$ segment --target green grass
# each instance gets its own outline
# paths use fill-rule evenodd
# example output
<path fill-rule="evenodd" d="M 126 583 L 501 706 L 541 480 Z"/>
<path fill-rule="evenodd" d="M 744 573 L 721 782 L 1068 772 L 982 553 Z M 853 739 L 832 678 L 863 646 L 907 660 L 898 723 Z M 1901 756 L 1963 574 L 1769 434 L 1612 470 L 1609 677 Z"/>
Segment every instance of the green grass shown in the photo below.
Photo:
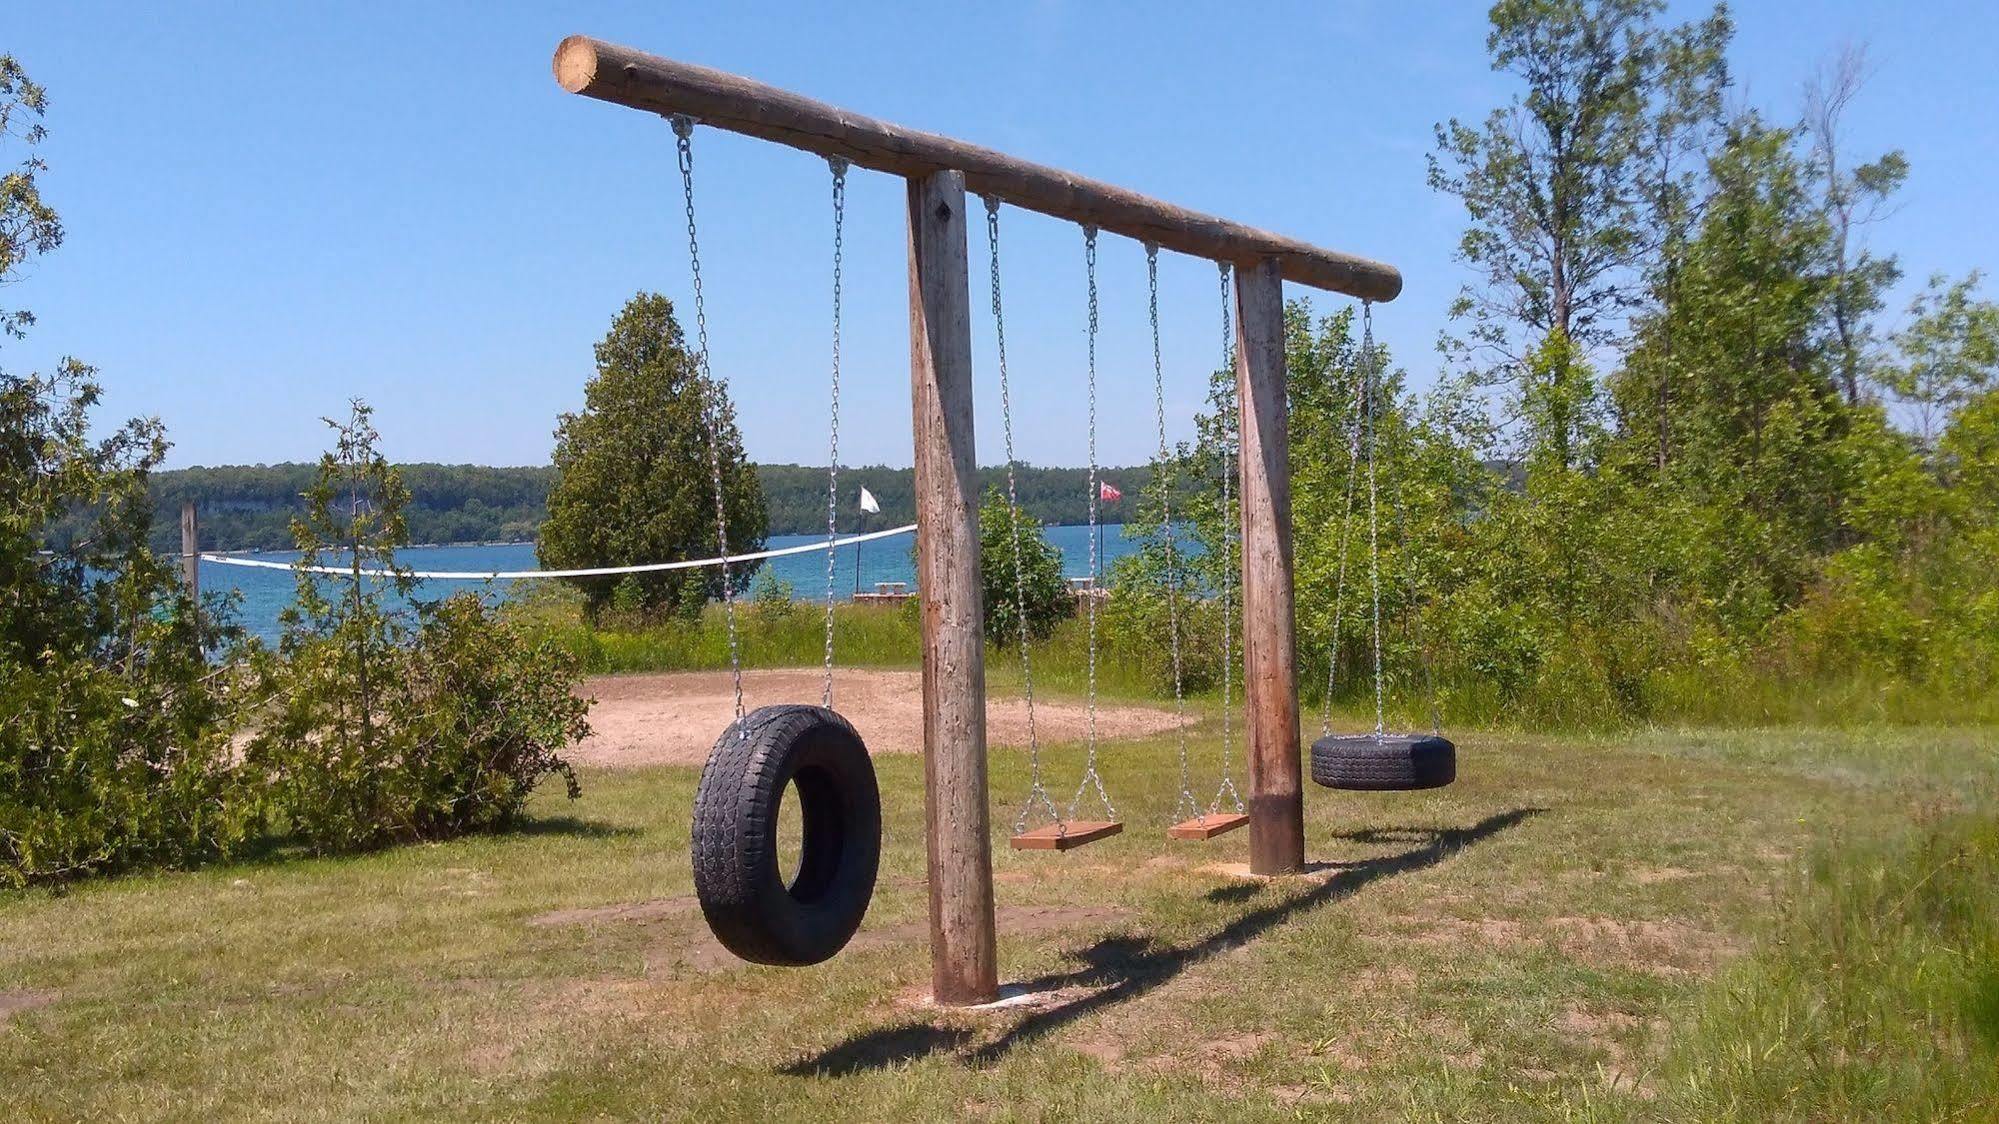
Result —
<path fill-rule="evenodd" d="M 1837 837 L 1819 847 L 1788 887 L 1766 941 L 1697 999 L 1663 1066 L 1663 1084 L 1689 1116 L 1722 1121 L 1992 1119 L 1999 1111 L 1999 819 L 1987 807 L 1981 816 L 1951 816 L 1892 840 L 1851 843 Z"/>
<path fill-rule="evenodd" d="M 559 589 L 512 607 L 576 655 L 583 670 L 594 674 L 726 669 L 729 665 L 727 627 L 723 606 L 710 604 L 698 621 L 677 620 L 642 624 L 608 624 L 593 629 L 582 622 L 574 598 Z M 795 601 L 788 610 L 774 611 L 747 600 L 738 603 L 737 641 L 745 666 L 759 668 L 814 666 L 823 658 L 825 638 L 823 605 Z M 918 666 L 921 648 L 914 602 L 899 607 L 845 604 L 836 607 L 836 655 L 841 666 L 883 668 Z M 1082 617 L 1061 622 L 1050 636 L 1034 645 L 1030 657 L 1037 683 L 1053 691 L 1080 694 L 1086 689 L 1088 670 L 1088 630 Z M 1098 686 L 1103 695 L 1123 699 L 1152 698 L 1159 692 L 1138 661 L 1106 644 L 1099 651 Z M 995 688 L 1018 692 L 1023 679 L 1014 645 L 988 645 L 987 662 Z"/>
<path fill-rule="evenodd" d="M 1064 1004 L 1039 1013 L 946 1014 L 918 1004 L 928 980 L 918 759 L 880 759 L 887 823 L 882 880 L 863 935 L 841 958 L 813 970 L 762 969 L 717 954 L 691 904 L 686 832 L 695 769 L 587 774 L 581 802 L 538 796 L 530 830 L 350 858 L 245 864 L 0 895 L 0 995 L 47 1001 L 0 1026 L 0 1119 L 149 1118 L 836 1119 L 1379 1120 L 1989 1119 L 1994 1089 L 1994 734 L 1978 730 L 1796 730 L 1545 737 L 1465 730 L 1460 783 L 1420 795 L 1307 794 L 1309 852 L 1323 870 L 1277 883 L 1242 882 L 1214 866 L 1245 859 L 1244 832 L 1201 845 L 1164 840 L 1177 776 L 1171 737 L 1109 745 L 1103 765 L 1127 833 L 1061 857 L 996 849 L 1004 978 L 1059 990 Z M 1026 785 L 1019 752 L 994 751 L 995 840 Z M 1194 738 L 1198 781 L 1212 785 L 1213 716 Z M 1052 750 L 1053 784 L 1075 783 L 1077 746 Z"/>
<path fill-rule="evenodd" d="M 1642 720 L 1717 727 L 1812 726 L 1863 731 L 1884 726 L 1999 725 L 1999 692 L 1946 692 L 1876 673 L 1803 678 L 1778 668 L 1692 666 L 1653 676 L 1621 698 L 1592 670 L 1549 669 L 1539 680 L 1504 691 L 1490 680 L 1439 673 L 1427 692 L 1418 668 L 1388 667 L 1388 709 L 1391 725 L 1428 725 L 1434 709 L 1447 723 L 1519 731 L 1611 732 L 1631 729 Z M 585 671 L 597 674 L 721 669 L 728 667 L 728 635 L 722 606 L 710 604 L 699 620 L 586 626 L 575 594 L 553 585 L 510 607 L 572 651 Z M 744 665 L 757 668 L 815 666 L 824 656 L 824 616 L 821 604 L 802 600 L 778 612 L 745 599 L 738 603 L 738 641 Z M 836 607 L 837 659 L 843 667 L 916 668 L 921 645 L 914 603 L 894 607 L 846 604 Z M 1170 685 L 1159 680 L 1157 653 L 1132 651 L 1106 627 L 1099 639 L 1097 689 L 1109 699 L 1156 702 L 1170 695 Z M 1064 620 L 1030 654 L 1036 683 L 1050 692 L 1084 693 L 1088 682 L 1088 630 L 1083 617 Z M 1348 725 L 1373 723 L 1373 687 L 1364 669 L 1351 668 L 1341 676 L 1333 713 Z M 1314 725 L 1324 703 L 1325 677 L 1309 637 L 1301 639 L 1301 704 Z M 1019 693 L 1023 676 L 1013 643 L 987 645 L 987 664 L 994 688 Z M 1217 701 L 1219 688 L 1188 691 L 1198 701 Z"/>

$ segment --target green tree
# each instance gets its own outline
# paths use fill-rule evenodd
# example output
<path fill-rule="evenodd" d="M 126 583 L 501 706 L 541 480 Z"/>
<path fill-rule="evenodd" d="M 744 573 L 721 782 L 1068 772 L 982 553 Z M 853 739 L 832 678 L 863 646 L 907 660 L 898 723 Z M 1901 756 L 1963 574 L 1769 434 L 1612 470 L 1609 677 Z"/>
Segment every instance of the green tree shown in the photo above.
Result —
<path fill-rule="evenodd" d="M 181 864 L 227 850 L 244 837 L 248 821 L 228 745 L 242 695 L 225 601 L 198 606 L 183 591 L 174 568 L 146 544 L 152 510 L 146 483 L 168 446 L 158 419 L 135 419 L 94 440 L 90 415 L 101 396 L 94 369 L 70 358 L 52 374 L 0 372 L 0 886 L 45 881 L 137 864 Z M 25 263 L 60 246 L 63 227 L 37 188 L 46 96 L 12 57 L 0 57 L 0 145 L 25 147 L 27 155 L 0 180 L 0 288 L 16 282 Z M 21 337 L 34 320 L 25 309 L 0 311 L 0 339 Z M 209 650 L 224 651 L 222 663 L 210 666 Z"/>
<path fill-rule="evenodd" d="M 34 82 L 13 55 L 0 55 L 0 144 L 21 148 L 21 161 L 0 176 L 0 286 L 17 281 L 20 267 L 33 257 L 54 251 L 63 239 L 63 228 L 57 212 L 40 197 L 39 175 L 47 166 L 37 149 L 47 135 L 44 119 L 48 103 L 45 89 Z M 0 334 L 20 339 L 35 319 L 27 310 L 0 308 Z"/>
<path fill-rule="evenodd" d="M 1830 276 L 1830 312 L 1837 374 L 1849 406 L 1860 404 L 1875 338 L 1870 318 L 1881 310 L 1885 294 L 1902 276 L 1895 256 L 1875 256 L 1862 241 L 1863 228 L 1882 217 L 1892 196 L 1905 182 L 1910 168 L 1903 153 L 1895 149 L 1872 161 L 1850 165 L 1843 147 L 1845 116 L 1866 78 L 1865 51 L 1850 46 L 1821 68 L 1807 84 L 1803 130 L 1811 145 L 1811 168 L 1817 184 L 1820 208 L 1829 231 L 1826 268 Z"/>
<path fill-rule="evenodd" d="M 1829 345 L 1833 280 L 1823 268 L 1833 233 L 1813 194 L 1812 170 L 1799 151 L 1795 131 L 1768 127 L 1749 114 L 1731 125 L 1729 139 L 1712 164 L 1715 189 L 1686 262 L 1670 324 L 1674 339 L 1670 357 L 1664 352 L 1665 312 L 1641 320 L 1619 389 L 1646 403 L 1655 368 L 1670 364 L 1682 389 L 1676 400 L 1676 452 L 1658 486 L 1672 493 L 1680 514 L 1681 574 L 1741 629 L 1761 624 L 1800 595 L 1822 553 L 1835 547 L 1854 482 L 1840 442 L 1852 422 L 1839 391 L 1836 355 Z"/>
<path fill-rule="evenodd" d="M 280 659 L 265 671 L 274 700 L 245 758 L 260 778 L 268 816 L 276 829 L 315 852 L 338 852 L 506 826 L 519 816 L 530 793 L 548 773 L 563 777 L 573 798 L 577 780 L 560 751 L 587 733 L 574 660 L 545 637 L 533 637 L 467 592 L 439 602 L 416 601 L 413 578 L 395 558 L 407 535 L 401 512 L 409 497 L 399 472 L 382 455 L 367 405 L 356 401 L 345 421 L 328 421 L 337 436 L 306 496 L 306 511 L 294 521 L 296 603 L 283 614 Z M 316 572 L 325 566 L 341 572 L 333 579 Z"/>
<path fill-rule="evenodd" d="M 1884 366 L 1884 381 L 1893 393 L 1914 409 L 1921 439 L 1930 444 L 1950 417 L 1978 396 L 1999 385 L 1999 304 L 1976 296 L 1983 275 L 1975 271 L 1954 283 L 1941 274 L 1931 276 L 1928 286 L 1912 300 L 1909 309 L 1910 323 L 1893 337 L 1898 359 Z"/>
<path fill-rule="evenodd" d="M 1476 127 L 1455 119 L 1438 127 L 1428 182 L 1463 201 L 1471 221 L 1459 245 L 1459 257 L 1477 274 L 1452 311 L 1469 324 L 1465 335 L 1445 341 L 1474 377 L 1494 383 L 1515 383 L 1523 399 L 1536 391 L 1530 383 L 1538 371 L 1563 384 L 1555 396 L 1572 401 L 1576 390 L 1567 370 L 1527 362 L 1546 337 L 1560 334 L 1583 356 L 1616 338 L 1625 313 L 1635 304 L 1646 264 L 1661 235 L 1649 223 L 1683 226 L 1685 149 L 1716 103 L 1725 75 L 1719 60 L 1731 26 L 1720 8 L 1705 23 L 1661 30 L 1654 21 L 1665 5 L 1659 0 L 1500 0 L 1491 7 L 1488 47 L 1494 69 L 1513 74 L 1524 90 Z"/>
<path fill-rule="evenodd" d="M 768 520 L 759 476 L 747 461 L 725 388 L 703 377 L 666 297 L 641 292 L 626 304 L 595 351 L 597 371 L 586 387 L 584 410 L 561 416 L 556 432 L 555 477 L 537 551 L 543 564 L 553 568 L 606 567 L 705 557 L 717 553 L 715 489 L 711 477 L 710 419 L 715 426 L 730 553 L 749 553 L 762 549 Z M 723 592 L 721 567 L 576 580 L 593 615 L 613 602 L 642 614 L 692 613 Z M 729 570 L 735 593 L 746 589 L 754 570 L 742 565 Z"/>
<path fill-rule="evenodd" d="M 980 509 L 981 574 L 985 613 L 985 634 L 988 641 L 1001 646 L 1011 645 L 1024 619 L 1030 639 L 1040 639 L 1052 632 L 1056 624 L 1073 612 L 1073 601 L 1063 576 L 1061 552 L 1048 541 L 1039 521 L 1023 510 L 1016 512 L 998 488 L 988 490 Z M 1015 519 L 1018 523 L 1019 564 L 1016 568 Z"/>

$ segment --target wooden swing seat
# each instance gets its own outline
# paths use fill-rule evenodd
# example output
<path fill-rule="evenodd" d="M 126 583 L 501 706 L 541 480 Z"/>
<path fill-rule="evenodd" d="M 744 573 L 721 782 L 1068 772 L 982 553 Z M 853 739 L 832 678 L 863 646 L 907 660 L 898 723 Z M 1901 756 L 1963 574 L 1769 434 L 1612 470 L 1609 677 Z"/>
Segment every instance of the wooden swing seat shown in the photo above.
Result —
<path fill-rule="evenodd" d="M 1010 840 L 1011 848 L 1019 850 L 1043 850 L 1066 851 L 1120 833 L 1123 823 L 1108 821 L 1071 821 L 1065 824 L 1049 824 L 1012 836 Z"/>
<path fill-rule="evenodd" d="M 1241 813 L 1216 813 L 1199 816 L 1173 825 L 1167 831 L 1170 838 L 1188 840 L 1206 840 L 1244 826 L 1249 822 L 1249 816 Z"/>

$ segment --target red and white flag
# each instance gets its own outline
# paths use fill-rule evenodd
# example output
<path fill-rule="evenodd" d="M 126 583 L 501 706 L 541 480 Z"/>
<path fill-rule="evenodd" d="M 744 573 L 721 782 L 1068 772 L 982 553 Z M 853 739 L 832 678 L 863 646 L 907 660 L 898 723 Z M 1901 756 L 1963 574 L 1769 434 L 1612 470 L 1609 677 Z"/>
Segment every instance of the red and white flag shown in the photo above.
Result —
<path fill-rule="evenodd" d="M 1104 502 L 1116 502 L 1122 499 L 1122 492 L 1107 481 L 1100 481 L 1099 488 L 1099 497 Z"/>

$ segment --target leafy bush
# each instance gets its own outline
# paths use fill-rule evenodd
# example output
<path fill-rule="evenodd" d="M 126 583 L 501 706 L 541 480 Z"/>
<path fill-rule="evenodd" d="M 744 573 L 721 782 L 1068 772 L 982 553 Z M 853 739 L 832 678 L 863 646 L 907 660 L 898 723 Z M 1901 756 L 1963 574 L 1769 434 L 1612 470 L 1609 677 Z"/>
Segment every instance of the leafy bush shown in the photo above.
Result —
<path fill-rule="evenodd" d="M 762 623 L 773 626 L 783 624 L 793 616 L 798 607 L 794 595 L 795 591 L 791 582 L 776 577 L 770 567 L 765 567 L 759 573 L 752 586 L 751 595 L 752 609 Z"/>
<path fill-rule="evenodd" d="M 1168 556 L 1161 541 L 1118 560 L 1111 568 L 1111 589 L 1101 624 L 1106 649 L 1137 666 L 1150 690 L 1165 697 L 1173 692 L 1173 612 L 1167 575 Z M 1223 661 L 1221 608 L 1219 600 L 1188 586 L 1187 558 L 1177 562 L 1183 571 L 1178 610 L 1181 683 L 1185 691 L 1196 692 L 1219 687 Z M 1234 640 L 1239 656 L 1241 640 L 1239 631 Z"/>
<path fill-rule="evenodd" d="M 981 575 L 985 612 L 985 637 L 990 644 L 1011 645 L 1019 629 L 1024 605 L 1026 630 L 1031 639 L 1045 638 L 1061 620 L 1074 613 L 1074 600 L 1063 577 L 1061 552 L 1047 541 L 1040 522 L 1024 511 L 1018 513 L 1019 564 L 1016 568 L 1014 513 L 1002 491 L 989 489 L 980 510 Z"/>
<path fill-rule="evenodd" d="M 285 614 L 280 663 L 268 669 L 277 702 L 246 756 L 261 778 L 273 823 L 310 851 L 337 852 L 500 827 L 514 820 L 543 776 L 561 774 L 573 799 L 579 789 L 561 750 L 587 733 L 585 702 L 575 697 L 576 661 L 558 645 L 489 610 L 470 592 L 401 612 L 384 604 L 389 591 L 408 599 L 414 585 L 393 554 L 404 538 L 401 510 L 406 494 L 398 474 L 379 454 L 367 407 L 357 402 L 307 497 L 307 514 L 295 521 L 297 604 Z M 330 583 L 311 572 L 334 554 L 353 574 Z M 386 570 L 386 579 L 368 579 L 362 569 Z M 330 600 L 322 584 L 342 587 Z"/>
<path fill-rule="evenodd" d="M 0 589 L 0 734 L 0 884 L 22 884 L 141 864 L 177 865 L 227 851 L 245 837 L 250 823 L 227 745 L 237 709 L 231 693 L 241 668 L 232 655 L 211 668 L 205 649 L 228 639 L 226 603 L 213 598 L 202 612 L 185 594 L 171 565 L 154 555 L 144 540 L 150 517 L 145 476 L 166 449 L 156 421 L 131 422 L 100 443 L 87 440 L 88 415 L 98 393 L 85 368 L 72 367 L 56 378 L 0 376 Z M 41 551 L 51 524 L 79 507 L 92 511 L 79 537 Z"/>
<path fill-rule="evenodd" d="M 185 593 L 171 565 L 149 549 L 148 478 L 168 447 L 158 420 L 133 420 L 93 442 L 89 415 L 100 397 L 92 368 L 66 359 L 54 375 L 0 373 L 0 885 L 22 885 L 141 864 L 177 865 L 228 851 L 247 835 L 250 820 L 228 749 L 239 693 L 227 604 L 218 598 L 198 607 Z M 62 225 L 37 188 L 45 95 L 11 56 L 0 55 L 0 144 L 25 143 L 26 155 L 0 178 L 0 292 L 17 279 L 20 266 L 61 244 Z M 22 336 L 34 320 L 26 310 L 0 310 L 0 338 Z M 210 666 L 208 650 L 222 650 L 222 663 Z"/>

